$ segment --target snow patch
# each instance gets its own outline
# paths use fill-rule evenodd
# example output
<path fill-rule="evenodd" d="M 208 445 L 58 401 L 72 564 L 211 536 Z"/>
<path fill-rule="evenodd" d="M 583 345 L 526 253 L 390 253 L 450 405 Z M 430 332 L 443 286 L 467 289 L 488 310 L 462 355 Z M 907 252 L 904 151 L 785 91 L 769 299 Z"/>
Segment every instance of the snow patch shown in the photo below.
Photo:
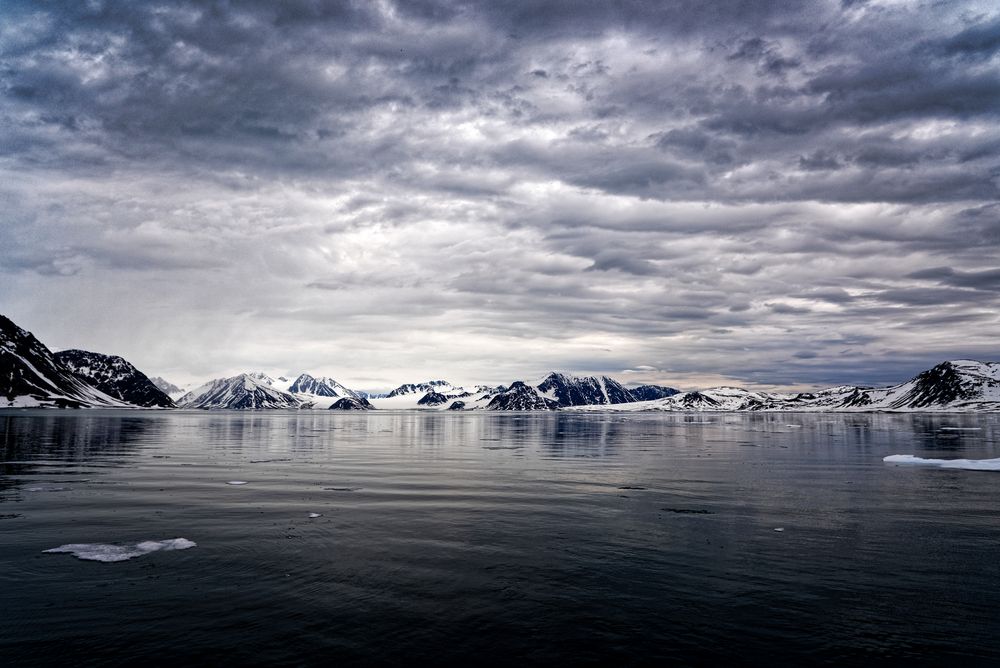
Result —
<path fill-rule="evenodd" d="M 923 458 L 912 455 L 897 454 L 885 457 L 883 461 L 887 463 L 933 467 L 951 469 L 994 471 L 1000 471 L 1000 458 L 986 459 L 941 459 Z"/>

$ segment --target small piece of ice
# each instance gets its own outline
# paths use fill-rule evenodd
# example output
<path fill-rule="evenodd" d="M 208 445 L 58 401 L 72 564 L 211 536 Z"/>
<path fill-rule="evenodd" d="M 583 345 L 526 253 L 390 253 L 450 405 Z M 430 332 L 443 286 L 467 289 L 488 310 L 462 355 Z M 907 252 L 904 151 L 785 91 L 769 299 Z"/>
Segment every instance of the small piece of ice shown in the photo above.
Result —
<path fill-rule="evenodd" d="M 322 514 L 313 512 L 308 514 L 308 517 L 312 519 L 314 518 L 318 518 L 322 516 Z"/>
<path fill-rule="evenodd" d="M 781 527 L 780 527 L 772 529 L 776 532 L 783 532 L 785 528 Z"/>
<path fill-rule="evenodd" d="M 47 492 L 64 491 L 69 488 L 57 486 L 49 486 L 43 485 L 41 486 L 34 486 L 25 488 L 25 491 L 34 492 Z"/>
<path fill-rule="evenodd" d="M 941 431 L 980 431 L 983 429 L 980 427 L 957 427 L 946 426 L 938 428 Z"/>
<path fill-rule="evenodd" d="M 883 461 L 889 463 L 954 469 L 988 471 L 1000 471 L 1000 458 L 986 459 L 943 459 L 923 458 L 908 454 L 906 455 L 892 455 L 884 457 Z"/>
<path fill-rule="evenodd" d="M 157 541 L 144 541 L 131 546 L 125 546 L 109 544 L 68 544 L 42 551 L 46 553 L 70 553 L 79 559 L 106 562 L 119 562 L 142 556 L 158 551 L 167 551 L 182 550 L 196 547 L 196 543 L 184 538 L 175 538 Z"/>
<path fill-rule="evenodd" d="M 233 481 L 229 481 L 225 484 L 232 485 L 243 485 L 247 484 L 247 481 L 243 481 L 235 480 Z"/>

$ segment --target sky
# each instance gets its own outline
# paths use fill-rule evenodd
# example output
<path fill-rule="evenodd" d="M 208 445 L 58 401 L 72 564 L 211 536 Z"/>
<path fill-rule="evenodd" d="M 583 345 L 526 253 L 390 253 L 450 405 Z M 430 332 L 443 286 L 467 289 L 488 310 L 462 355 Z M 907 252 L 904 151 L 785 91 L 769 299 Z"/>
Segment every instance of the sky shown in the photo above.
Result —
<path fill-rule="evenodd" d="M 946 358 L 1000 360 L 1000 12 L 995 2 L 819 0 L 809 2 L 525 0 L 460 1 L 26 2 L 7 0 L 0 9 L 0 311 L 55 349 L 80 348 L 124 356 L 145 372 L 182 385 L 249 370 L 328 375 L 354 388 L 376 389 L 424 379 L 500 383 L 556 369 L 692 388 L 726 383 L 764 388 L 896 383 Z"/>

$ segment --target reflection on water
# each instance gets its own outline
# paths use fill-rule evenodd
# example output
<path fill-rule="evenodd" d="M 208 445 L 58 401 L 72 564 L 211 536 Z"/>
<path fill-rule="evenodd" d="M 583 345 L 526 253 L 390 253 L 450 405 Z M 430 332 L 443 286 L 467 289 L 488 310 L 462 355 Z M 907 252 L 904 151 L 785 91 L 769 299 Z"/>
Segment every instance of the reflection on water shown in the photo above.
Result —
<path fill-rule="evenodd" d="M 141 660 L 241 663 L 568 663 L 718 663 L 829 662 L 988 663 L 1000 659 L 994 611 L 999 607 L 1000 474 L 893 467 L 880 461 L 886 454 L 978 458 L 998 457 L 998 415 L 552 414 L 393 412 L 12 411 L 0 413 L 0 655 L 15 665 L 45 664 L 72 654 L 79 664 Z M 105 565 L 41 551 L 68 543 L 137 544 L 181 537 L 198 543 L 192 550 L 152 552 L 129 561 Z"/>

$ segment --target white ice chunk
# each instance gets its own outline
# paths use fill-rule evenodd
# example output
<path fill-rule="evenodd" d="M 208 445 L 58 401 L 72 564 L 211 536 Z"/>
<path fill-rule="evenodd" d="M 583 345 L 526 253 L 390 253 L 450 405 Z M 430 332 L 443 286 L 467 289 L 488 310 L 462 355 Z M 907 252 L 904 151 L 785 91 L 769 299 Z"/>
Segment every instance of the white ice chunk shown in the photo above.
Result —
<path fill-rule="evenodd" d="M 310 518 L 318 518 L 322 516 L 322 514 L 313 512 L 311 513 L 309 513 L 308 516 Z"/>
<path fill-rule="evenodd" d="M 68 544 L 43 551 L 47 553 L 70 553 L 82 560 L 88 560 L 104 562 L 115 562 L 124 561 L 158 551 L 169 551 L 189 549 L 195 547 L 196 543 L 184 538 L 176 538 L 157 541 L 144 541 L 131 546 L 125 546 L 109 544 Z"/>
<path fill-rule="evenodd" d="M 247 481 L 246 481 L 232 480 L 234 481 L 229 481 L 225 484 L 232 485 L 243 485 L 247 484 Z"/>
<path fill-rule="evenodd" d="M 953 469 L 996 471 L 1000 471 L 1000 458 L 988 459 L 939 459 L 923 458 L 912 455 L 889 455 L 882 460 L 888 463 L 914 465 Z"/>

